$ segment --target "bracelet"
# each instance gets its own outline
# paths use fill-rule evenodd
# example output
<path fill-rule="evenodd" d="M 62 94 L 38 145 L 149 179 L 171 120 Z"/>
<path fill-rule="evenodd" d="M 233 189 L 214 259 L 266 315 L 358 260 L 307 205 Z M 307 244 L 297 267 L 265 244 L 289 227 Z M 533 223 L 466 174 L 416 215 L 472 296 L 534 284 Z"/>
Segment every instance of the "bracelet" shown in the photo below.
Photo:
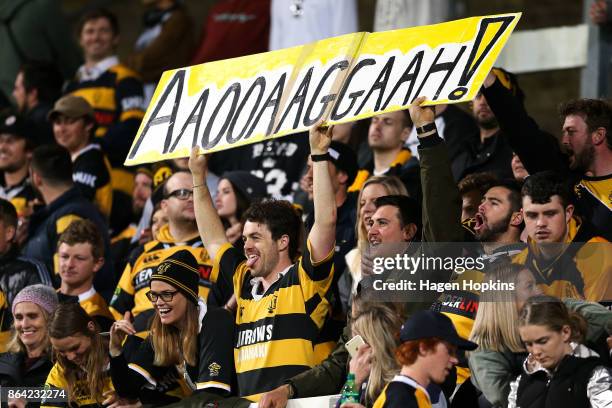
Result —
<path fill-rule="evenodd" d="M 293 386 L 292 383 L 288 383 L 284 384 L 288 387 L 288 399 L 292 399 L 295 395 L 295 391 Z"/>
<path fill-rule="evenodd" d="M 331 161 L 331 157 L 328 151 L 327 153 L 319 154 L 311 154 L 311 158 L 312 162 Z"/>
<path fill-rule="evenodd" d="M 426 133 L 437 129 L 436 128 L 435 122 L 431 122 L 421 127 L 417 127 L 416 130 L 416 132 L 417 134 L 421 134 Z"/>
<path fill-rule="evenodd" d="M 194 189 L 208 185 L 205 183 L 201 183 L 203 184 L 194 185 L 193 184 L 192 189 Z"/>

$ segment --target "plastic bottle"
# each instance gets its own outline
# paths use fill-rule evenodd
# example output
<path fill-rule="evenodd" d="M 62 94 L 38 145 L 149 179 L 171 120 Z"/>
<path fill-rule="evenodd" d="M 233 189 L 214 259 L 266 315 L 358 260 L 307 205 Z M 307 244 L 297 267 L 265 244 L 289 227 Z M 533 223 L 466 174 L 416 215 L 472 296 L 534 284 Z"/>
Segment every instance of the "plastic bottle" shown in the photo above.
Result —
<path fill-rule="evenodd" d="M 350 372 L 347 376 L 347 380 L 345 384 L 342 389 L 342 394 L 339 403 L 341 405 L 346 402 L 359 403 L 360 392 L 355 383 L 355 374 Z"/>

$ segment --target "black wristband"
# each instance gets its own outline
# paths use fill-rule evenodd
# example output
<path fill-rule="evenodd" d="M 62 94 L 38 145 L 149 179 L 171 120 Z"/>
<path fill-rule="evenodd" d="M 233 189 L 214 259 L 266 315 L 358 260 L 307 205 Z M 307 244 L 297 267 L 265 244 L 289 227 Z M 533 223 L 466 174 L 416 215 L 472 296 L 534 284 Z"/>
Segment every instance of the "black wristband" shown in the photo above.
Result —
<path fill-rule="evenodd" d="M 320 154 L 311 154 L 311 158 L 312 162 L 331 161 L 331 157 L 329 153 L 327 151 L 326 153 Z"/>
<path fill-rule="evenodd" d="M 416 130 L 416 132 L 417 134 L 421 134 L 426 133 L 437 129 L 436 128 L 435 122 L 431 122 L 421 127 L 417 127 Z"/>

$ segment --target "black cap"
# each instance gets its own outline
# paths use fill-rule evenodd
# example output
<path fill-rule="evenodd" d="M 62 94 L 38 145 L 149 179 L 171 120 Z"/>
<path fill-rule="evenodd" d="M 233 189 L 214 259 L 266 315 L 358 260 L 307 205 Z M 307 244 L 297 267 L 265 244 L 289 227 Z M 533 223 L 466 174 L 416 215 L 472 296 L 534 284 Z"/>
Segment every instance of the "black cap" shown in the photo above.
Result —
<path fill-rule="evenodd" d="M 223 173 L 221 179 L 227 179 L 232 185 L 236 189 L 250 202 L 259 199 L 267 197 L 267 185 L 262 179 L 246 171 L 231 171 Z"/>
<path fill-rule="evenodd" d="M 332 141 L 328 150 L 332 162 L 338 170 L 344 171 L 348 177 L 347 184 L 349 187 L 353 183 L 358 171 L 357 157 L 354 151 L 346 144 L 336 141 Z"/>
<path fill-rule="evenodd" d="M 427 338 L 436 337 L 448 342 L 456 346 L 460 349 L 467 350 L 474 350 L 479 346 L 475 343 L 462 339 L 457 333 L 450 318 L 441 313 L 428 310 L 423 310 L 415 313 L 405 322 L 400 331 L 400 340 L 403 342 Z"/>
<path fill-rule="evenodd" d="M 190 251 L 186 250 L 179 250 L 167 258 L 158 265 L 155 271 L 151 276 L 150 281 L 159 280 L 168 283 L 184 294 L 187 298 L 196 304 L 198 303 L 199 280 L 200 275 L 198 268 L 199 266 L 196 259 Z"/>
<path fill-rule="evenodd" d="M 13 135 L 17 137 L 23 138 L 34 137 L 33 130 L 31 124 L 18 114 L 11 112 L 6 112 L 0 116 L 0 134 L 8 134 Z"/>

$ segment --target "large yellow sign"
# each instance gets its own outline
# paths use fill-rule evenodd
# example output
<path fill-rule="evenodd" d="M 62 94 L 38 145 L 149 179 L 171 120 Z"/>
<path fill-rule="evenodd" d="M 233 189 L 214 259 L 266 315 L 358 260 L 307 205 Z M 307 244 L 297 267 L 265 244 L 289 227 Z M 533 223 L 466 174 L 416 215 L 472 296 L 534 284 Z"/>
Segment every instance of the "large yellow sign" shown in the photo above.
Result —
<path fill-rule="evenodd" d="M 214 152 L 306 130 L 323 117 L 328 124 L 347 122 L 405 108 L 418 96 L 427 96 L 430 104 L 455 103 L 473 99 L 522 14 L 513 13 L 463 19 L 440 24 L 376 33 L 355 33 L 323 40 L 302 46 L 193 66 L 164 72 L 125 163 L 130 165 L 188 156 L 192 146 L 199 145 L 204 152 Z"/>

